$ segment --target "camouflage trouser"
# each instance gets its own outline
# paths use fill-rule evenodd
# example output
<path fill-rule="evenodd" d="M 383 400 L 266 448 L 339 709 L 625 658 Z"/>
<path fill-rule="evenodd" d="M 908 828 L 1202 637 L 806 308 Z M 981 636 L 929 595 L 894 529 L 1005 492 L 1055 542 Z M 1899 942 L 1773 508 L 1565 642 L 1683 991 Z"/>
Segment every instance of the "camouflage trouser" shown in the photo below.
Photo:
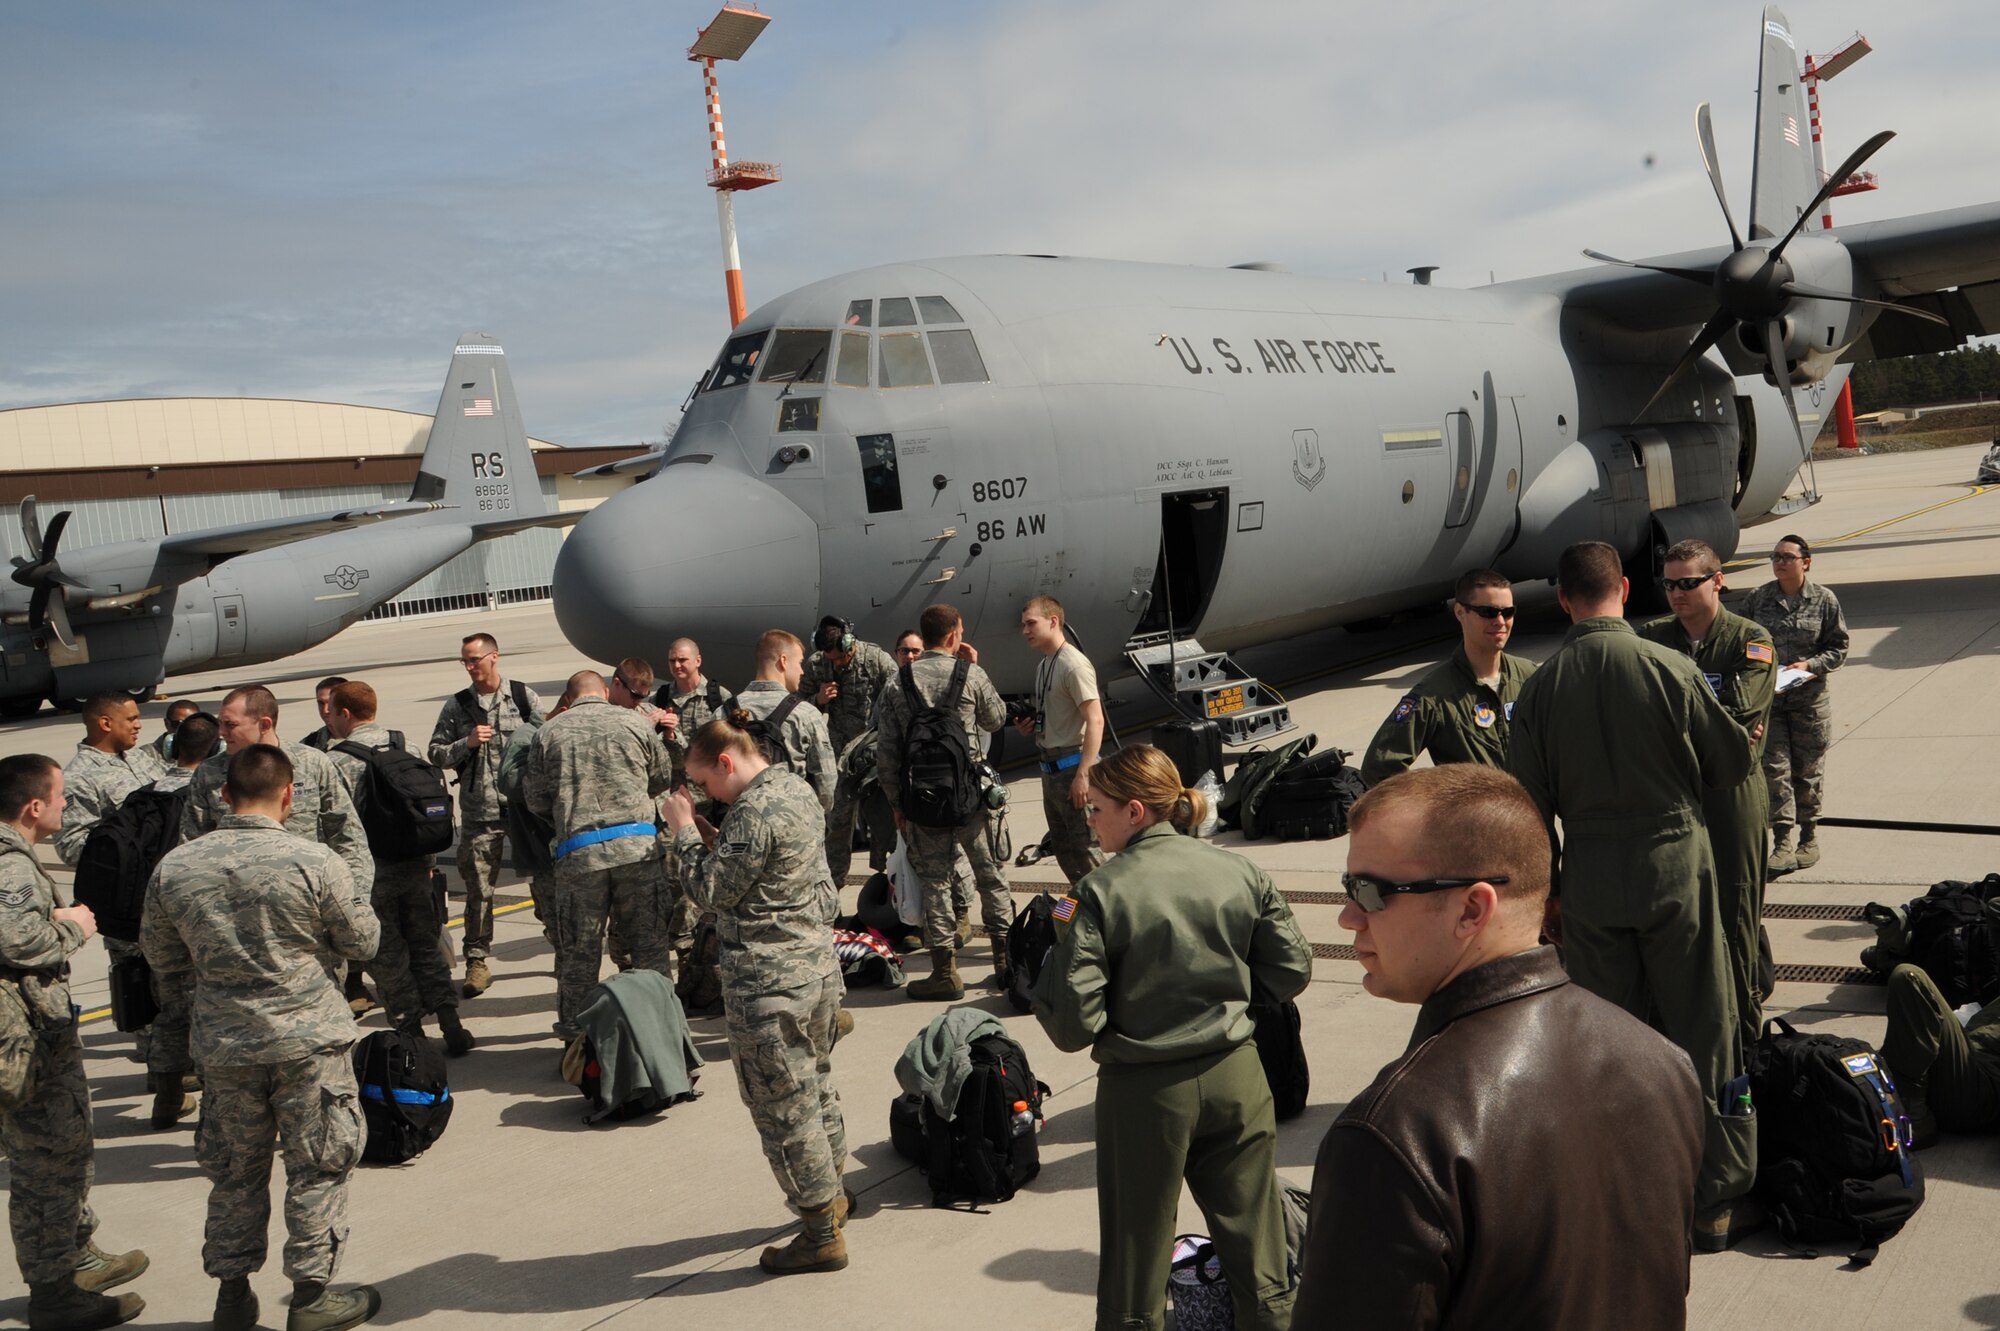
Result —
<path fill-rule="evenodd" d="M 270 1174 L 274 1153 L 282 1143 L 286 1172 L 284 1274 L 295 1282 L 331 1280 L 347 1238 L 347 1182 L 363 1148 L 364 1131 L 350 1047 L 345 1045 L 282 1064 L 204 1065 L 204 1110 L 196 1135 L 196 1158 L 212 1183 L 202 1258 L 204 1273 L 219 1280 L 246 1276 L 262 1268 L 267 1253 L 270 1216 Z"/>
<path fill-rule="evenodd" d="M 673 847 L 671 833 L 663 830 L 657 838 L 668 901 L 668 925 L 670 946 L 677 954 L 685 951 L 692 945 L 694 931 L 701 914 L 686 894 L 681 879 L 678 856 Z"/>
<path fill-rule="evenodd" d="M 909 823 L 903 831 L 911 868 L 923 882 L 924 919 L 923 944 L 930 949 L 954 946 L 958 910 L 970 904 L 958 886 L 955 870 L 958 849 L 963 849 L 971 866 L 982 909 L 982 922 L 989 931 L 1003 936 L 1013 917 L 1001 843 L 1006 836 L 1005 810 L 983 811 L 958 829 L 933 829 Z"/>
<path fill-rule="evenodd" d="M 1988 1048 L 1975 1047 L 1935 983 L 1917 966 L 1906 964 L 1897 966 L 1888 980 L 1887 1022 L 1881 1046 L 1882 1059 L 1901 1092 L 1928 1105 L 1941 1127 L 1957 1132 L 1986 1132 L 2000 1126 L 2000 1062 Z"/>
<path fill-rule="evenodd" d="M 1796 824 L 1810 829 L 1820 814 L 1825 756 L 1831 740 L 1830 698 L 1824 685 L 1818 685 L 1811 696 L 1793 701 L 1782 698 L 1773 707 L 1768 721 L 1763 763 L 1770 793 L 1770 825 L 1781 838 Z"/>
<path fill-rule="evenodd" d="M 456 864 L 466 892 L 462 949 L 466 960 L 489 958 L 493 936 L 494 894 L 507 835 L 504 823 L 467 822 L 459 829 Z"/>
<path fill-rule="evenodd" d="M 573 857 L 558 861 L 552 875 L 554 887 L 549 913 L 554 940 L 558 1007 L 555 1034 L 568 1041 L 579 1033 L 575 1021 L 598 983 L 608 925 L 619 948 L 629 949 L 631 967 L 650 969 L 672 978 L 672 951 L 668 941 L 668 890 L 660 860 L 649 845 L 647 858 L 604 868 L 584 868 Z"/>
<path fill-rule="evenodd" d="M 80 1250 L 94 1232 L 98 1223 L 87 1202 L 94 1172 L 90 1101 L 79 1039 L 74 1027 L 38 1039 L 31 1063 L 32 1092 L 25 1104 L 0 1116 L 0 1144 L 10 1163 L 9 1212 L 16 1257 L 23 1279 L 31 1285 L 71 1279 Z"/>
<path fill-rule="evenodd" d="M 854 827 L 859 803 L 860 785 L 856 779 L 842 773 L 837 782 L 833 802 L 826 815 L 825 828 L 827 860 L 832 880 L 837 887 L 844 885 L 851 865 Z"/>
<path fill-rule="evenodd" d="M 1076 769 L 1042 774 L 1043 808 L 1051 835 L 1051 849 L 1064 875 L 1072 883 L 1104 862 L 1084 810 L 1071 802 L 1070 793 Z"/>
<path fill-rule="evenodd" d="M 103 939 L 110 964 L 114 965 L 129 958 L 141 958 L 143 954 L 139 943 L 135 940 L 116 939 L 106 935 L 100 935 Z M 134 1060 L 148 1065 L 150 1071 L 150 1054 L 153 1028 L 150 1024 L 131 1033 L 134 1040 Z"/>
<path fill-rule="evenodd" d="M 746 994 L 725 990 L 725 1024 L 743 1099 L 758 1130 L 767 1160 L 788 1201 L 801 1211 L 824 1208 L 839 1196 L 846 1153 L 844 1119 L 830 1073 L 830 1059 L 843 984 L 837 972 L 795 991 Z"/>
<path fill-rule="evenodd" d="M 188 1049 L 195 979 L 194 971 L 187 971 L 164 977 L 154 973 L 152 987 L 158 1011 L 151 1028 L 151 1036 L 147 1057 L 147 1069 L 156 1079 L 185 1074 L 195 1069 Z"/>
<path fill-rule="evenodd" d="M 395 863 L 379 862 L 370 900 L 380 923 L 380 941 L 375 957 L 365 964 L 377 983 L 388 1020 L 392 1027 L 419 1025 L 425 1015 L 459 1004 L 459 995 L 437 943 L 444 922 L 439 918 L 431 882 L 430 859 L 426 859 Z"/>

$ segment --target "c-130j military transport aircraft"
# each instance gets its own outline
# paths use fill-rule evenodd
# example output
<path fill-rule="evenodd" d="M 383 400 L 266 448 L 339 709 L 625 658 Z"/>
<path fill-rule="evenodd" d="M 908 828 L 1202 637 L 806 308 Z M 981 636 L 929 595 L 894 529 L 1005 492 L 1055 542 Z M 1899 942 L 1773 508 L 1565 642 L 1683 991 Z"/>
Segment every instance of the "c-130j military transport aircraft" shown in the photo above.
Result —
<path fill-rule="evenodd" d="M 458 341 L 409 501 L 68 549 L 60 544 L 68 513 L 57 512 L 44 529 L 32 499 L 20 506 L 28 557 L 15 557 L 11 582 L 0 582 L 0 714 L 30 715 L 45 697 L 65 703 L 111 689 L 146 695 L 167 674 L 206 665 L 244 666 L 280 658 L 324 641 L 475 543 L 532 527 L 569 525 L 578 515 L 547 510 L 501 345 L 486 333 L 467 333 Z"/>
<path fill-rule="evenodd" d="M 1765 9 L 1747 239 L 1729 216 L 1705 104 L 1697 117 L 1703 157 L 1730 230 L 1731 245 L 1466 290 L 1040 256 L 956 258 L 876 267 L 802 287 L 755 310 L 729 337 L 651 476 L 591 512 L 565 543 L 553 579 L 557 619 L 572 643 L 596 657 L 664 656 L 673 637 L 690 634 L 726 670 L 761 630 L 844 614 L 863 637 L 885 642 L 933 601 L 957 605 L 1002 691 L 1028 692 L 1035 662 L 1014 628 L 1025 599 L 1052 593 L 1094 644 L 1117 640 L 1149 682 L 1198 687 L 1237 742 L 1286 724 L 1212 669 L 1219 652 L 1434 602 L 1467 567 L 1493 565 L 1519 581 L 1551 576 L 1562 548 L 1584 538 L 1612 542 L 1644 577 L 1672 541 L 1699 536 L 1728 557 L 1742 527 L 1811 499 L 1780 503 L 1806 452 L 1793 391 L 1842 374 L 1838 363 L 1943 349 L 2000 327 L 2000 203 L 1822 231 L 1823 199 L 1890 136 L 1872 138 L 1821 187 L 1811 154 L 1796 46 L 1783 14 Z M 1786 408 L 1762 424 L 1731 374 L 1773 376 Z"/>

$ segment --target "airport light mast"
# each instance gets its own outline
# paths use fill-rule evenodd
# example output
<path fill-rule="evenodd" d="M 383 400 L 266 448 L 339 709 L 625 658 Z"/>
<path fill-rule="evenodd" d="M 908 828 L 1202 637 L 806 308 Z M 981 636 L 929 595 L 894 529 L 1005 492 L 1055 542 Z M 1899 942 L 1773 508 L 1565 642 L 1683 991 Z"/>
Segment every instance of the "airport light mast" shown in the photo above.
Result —
<path fill-rule="evenodd" d="M 725 6 L 699 34 L 687 57 L 703 66 L 712 154 L 707 183 L 716 193 L 726 288 L 732 327 L 741 323 L 747 314 L 734 221 L 733 194 L 778 182 L 781 173 L 776 163 L 745 161 L 730 164 L 726 150 L 715 66 L 717 60 L 739 60 L 769 23 L 769 18 L 753 8 Z"/>
<path fill-rule="evenodd" d="M 1843 72 L 1871 51 L 1873 46 L 1858 32 L 1848 41 L 1825 56 L 1804 55 L 1802 77 L 1807 94 L 1811 137 L 1816 173 L 1823 182 L 1827 176 L 1823 146 L 1818 93 L 1819 83 Z M 1835 405 L 1838 447 L 1851 449 L 1858 446 L 1850 381 L 1844 381 Z M 1827 200 L 1821 219 L 1824 229 L 1832 229 L 1831 197 L 1876 190 L 1879 182 L 1873 172 L 1860 171 L 1841 183 Z"/>

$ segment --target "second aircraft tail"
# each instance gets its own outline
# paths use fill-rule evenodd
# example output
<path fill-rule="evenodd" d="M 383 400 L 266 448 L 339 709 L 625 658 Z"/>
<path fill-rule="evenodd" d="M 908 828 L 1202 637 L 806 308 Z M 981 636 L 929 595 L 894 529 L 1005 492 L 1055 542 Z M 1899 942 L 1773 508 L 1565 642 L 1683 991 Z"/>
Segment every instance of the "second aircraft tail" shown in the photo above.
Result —
<path fill-rule="evenodd" d="M 502 347 L 494 336 L 470 331 L 458 338 L 411 498 L 450 505 L 438 519 L 480 527 L 489 524 L 504 526 L 534 525 L 548 513 Z"/>

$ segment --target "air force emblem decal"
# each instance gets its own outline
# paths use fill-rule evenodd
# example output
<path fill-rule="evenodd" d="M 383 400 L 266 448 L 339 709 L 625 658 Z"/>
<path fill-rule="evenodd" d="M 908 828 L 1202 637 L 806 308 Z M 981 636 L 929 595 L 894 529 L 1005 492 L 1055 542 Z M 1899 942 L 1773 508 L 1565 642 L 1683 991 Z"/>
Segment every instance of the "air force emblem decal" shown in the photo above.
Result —
<path fill-rule="evenodd" d="M 371 576 L 366 568 L 359 569 L 347 564 L 343 564 L 323 577 L 323 582 L 332 585 L 336 585 L 345 591 L 355 591 L 361 582 Z"/>

